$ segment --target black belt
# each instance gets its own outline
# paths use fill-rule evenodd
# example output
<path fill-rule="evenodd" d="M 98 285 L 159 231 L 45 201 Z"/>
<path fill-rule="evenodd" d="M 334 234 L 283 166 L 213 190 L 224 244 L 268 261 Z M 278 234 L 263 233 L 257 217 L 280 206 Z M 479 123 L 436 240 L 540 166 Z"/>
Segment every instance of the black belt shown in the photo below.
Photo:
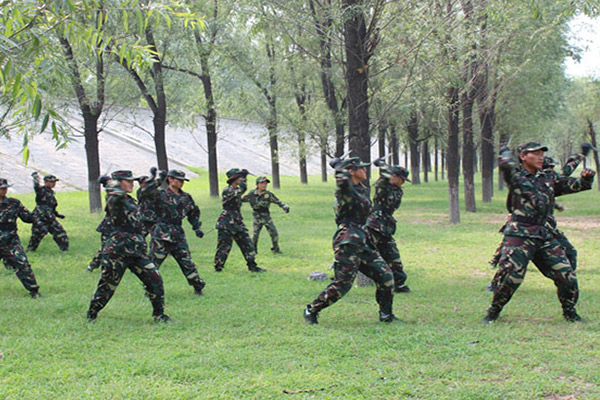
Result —
<path fill-rule="evenodd" d="M 517 222 L 524 223 L 532 225 L 545 225 L 546 219 L 547 218 L 539 218 L 523 216 L 516 215 L 512 215 L 511 217 L 511 221 L 513 222 Z"/>
<path fill-rule="evenodd" d="M 252 210 L 254 211 L 252 212 L 259 213 L 269 213 L 269 208 L 257 208 Z"/>
<path fill-rule="evenodd" d="M 13 230 L 17 227 L 16 223 L 0 223 L 0 230 L 9 231 Z"/>
<path fill-rule="evenodd" d="M 164 223 L 181 226 L 182 222 L 182 220 L 181 219 L 173 218 L 160 218 L 159 221 L 160 223 Z"/>
<path fill-rule="evenodd" d="M 119 232 L 133 233 L 136 234 L 140 233 L 140 230 L 136 228 L 127 226 L 117 226 L 119 227 L 114 227 L 113 229 Z"/>
<path fill-rule="evenodd" d="M 348 217 L 343 217 L 345 218 L 338 219 L 338 225 L 341 224 L 355 224 L 362 225 L 366 223 L 366 218 Z"/>

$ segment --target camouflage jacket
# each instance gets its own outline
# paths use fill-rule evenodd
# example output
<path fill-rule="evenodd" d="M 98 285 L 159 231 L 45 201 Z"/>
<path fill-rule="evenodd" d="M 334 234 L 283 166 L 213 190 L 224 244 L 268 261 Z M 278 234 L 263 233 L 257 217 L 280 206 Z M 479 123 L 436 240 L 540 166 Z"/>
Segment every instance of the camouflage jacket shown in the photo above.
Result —
<path fill-rule="evenodd" d="M 0 247 L 10 245 L 15 240 L 19 239 L 17 232 L 17 219 L 19 218 L 23 221 L 29 223 L 33 223 L 35 218 L 33 213 L 29 212 L 18 199 L 5 197 L 0 203 Z"/>
<path fill-rule="evenodd" d="M 105 215 L 104 217 L 98 226 L 97 225 L 96 231 L 106 236 L 110 235 L 111 232 L 113 228 L 112 225 L 110 216 L 108 212 L 108 208 L 109 207 L 105 206 Z M 105 199 L 108 204 L 108 194 L 107 194 Z"/>
<path fill-rule="evenodd" d="M 34 179 L 34 183 L 33 185 L 36 195 L 36 206 L 34 210 L 34 213 L 40 222 L 51 221 L 55 219 L 58 214 L 56 210 L 58 204 L 56 199 L 54 190 L 45 186 L 39 184 L 38 180 Z"/>
<path fill-rule="evenodd" d="M 562 176 L 569 177 L 578 167 L 585 157 L 581 154 L 577 154 L 571 156 L 561 168 Z M 547 225 L 548 229 L 557 230 L 557 224 L 556 220 L 554 216 L 554 209 L 556 209 L 556 203 L 548 218 Z M 554 170 L 550 170 L 551 173 L 559 176 Z"/>
<path fill-rule="evenodd" d="M 389 237 L 393 236 L 396 231 L 396 221 L 392 214 L 400 207 L 403 194 L 403 190 L 400 186 L 392 185 L 388 178 L 382 176 L 377 181 L 375 185 L 375 192 L 373 201 L 374 205 L 373 209 L 368 218 L 366 225 L 367 229 L 371 232 L 376 232 L 382 235 Z"/>
<path fill-rule="evenodd" d="M 154 205 L 149 196 L 144 195 L 144 188 L 139 188 L 136 193 L 136 195 L 138 202 L 138 208 L 141 220 L 145 223 L 150 224 L 154 224 L 157 219 L 157 215 L 154 209 Z"/>
<path fill-rule="evenodd" d="M 234 231 L 242 231 L 246 228 L 243 222 L 243 217 L 241 213 L 242 195 L 247 190 L 247 183 L 245 180 L 241 180 L 238 186 L 236 187 L 230 185 L 224 188 L 221 199 L 223 209 L 216 223 L 216 229 Z"/>
<path fill-rule="evenodd" d="M 107 215 L 113 228 L 108 239 L 103 243 L 102 254 L 115 255 L 122 257 L 133 256 L 139 256 L 146 253 L 146 241 L 143 235 L 141 234 L 142 230 L 141 222 L 139 218 L 138 208 L 136 200 L 121 190 L 116 189 L 109 191 L 107 198 L 106 209 Z"/>
<path fill-rule="evenodd" d="M 499 166 L 509 187 L 508 208 L 512 214 L 511 219 L 503 230 L 503 235 L 512 236 L 545 239 L 552 237 L 553 233 L 547 226 L 548 218 L 552 216 L 555 202 L 555 197 L 590 189 L 594 179 L 572 178 L 559 175 L 545 170 L 532 173 L 520 167 L 511 152 L 503 152 L 499 159 Z"/>
<path fill-rule="evenodd" d="M 181 223 L 186 216 L 188 221 L 191 225 L 194 231 L 201 230 L 201 223 L 199 219 L 201 212 L 190 194 L 181 190 L 179 194 L 175 193 L 169 188 L 163 189 L 159 189 L 156 181 L 148 183 L 146 187 L 141 190 L 141 198 L 143 202 L 147 202 L 156 214 L 156 222 L 151 234 L 153 239 L 171 242 L 181 242 L 186 240 L 185 233 Z"/>
<path fill-rule="evenodd" d="M 333 239 L 333 247 L 336 251 L 340 246 L 348 244 L 354 246 L 363 248 L 367 250 L 371 248 L 370 241 L 364 226 L 371 211 L 372 204 L 367 192 L 367 188 L 361 183 L 355 184 L 351 181 L 349 173 L 346 170 L 336 171 L 336 183 L 335 200 L 336 222 L 338 226 Z"/>
<path fill-rule="evenodd" d="M 242 202 L 249 202 L 253 210 L 253 215 L 263 216 L 266 215 L 270 215 L 269 207 L 272 202 L 285 210 L 289 208 L 287 205 L 279 200 L 275 194 L 267 190 L 266 190 L 261 194 L 259 194 L 257 189 L 252 189 L 249 193 L 242 197 Z"/>

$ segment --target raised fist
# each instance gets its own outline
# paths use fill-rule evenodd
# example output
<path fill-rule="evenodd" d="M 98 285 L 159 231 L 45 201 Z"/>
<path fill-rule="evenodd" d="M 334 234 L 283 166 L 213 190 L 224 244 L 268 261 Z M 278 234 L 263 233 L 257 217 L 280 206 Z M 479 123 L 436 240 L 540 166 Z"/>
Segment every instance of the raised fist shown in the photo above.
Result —
<path fill-rule="evenodd" d="M 386 157 L 381 157 L 375 160 L 374 160 L 373 164 L 377 167 L 384 167 L 386 165 L 385 158 Z"/>
<path fill-rule="evenodd" d="M 341 165 L 342 161 L 340 158 L 336 157 L 332 159 L 331 159 L 329 163 L 329 164 L 332 168 L 336 169 Z"/>
<path fill-rule="evenodd" d="M 499 154 L 502 155 L 505 153 L 510 152 L 510 148 L 508 146 L 504 145 L 500 147 Z"/>
<path fill-rule="evenodd" d="M 106 187 L 107 183 L 112 179 L 109 176 L 105 175 L 101 175 L 98 179 L 98 181 L 102 186 Z"/>
<path fill-rule="evenodd" d="M 581 152 L 584 156 L 588 156 L 589 153 L 593 148 L 594 150 L 594 146 L 587 142 L 585 142 L 581 144 Z"/>
<path fill-rule="evenodd" d="M 157 175 L 158 170 L 156 166 L 155 168 L 154 166 L 150 168 L 150 171 L 151 179 L 155 179 Z"/>

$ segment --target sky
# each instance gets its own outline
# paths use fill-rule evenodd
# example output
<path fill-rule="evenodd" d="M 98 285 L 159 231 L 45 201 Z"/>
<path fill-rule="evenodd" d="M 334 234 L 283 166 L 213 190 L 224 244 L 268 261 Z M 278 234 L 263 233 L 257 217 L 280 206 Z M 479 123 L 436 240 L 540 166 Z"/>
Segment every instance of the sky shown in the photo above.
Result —
<path fill-rule="evenodd" d="M 570 44 L 584 49 L 580 63 L 570 58 L 565 58 L 565 72 L 568 77 L 581 77 L 586 76 L 600 79 L 600 18 L 592 19 L 582 15 L 574 18 L 570 24 L 571 30 L 569 40 Z"/>

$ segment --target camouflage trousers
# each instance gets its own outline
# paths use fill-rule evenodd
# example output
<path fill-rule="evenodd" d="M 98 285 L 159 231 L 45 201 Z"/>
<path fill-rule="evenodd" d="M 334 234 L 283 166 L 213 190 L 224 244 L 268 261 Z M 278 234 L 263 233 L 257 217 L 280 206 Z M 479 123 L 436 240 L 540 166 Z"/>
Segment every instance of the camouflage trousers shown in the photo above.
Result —
<path fill-rule="evenodd" d="M 90 303 L 89 312 L 94 315 L 104 308 L 113 295 L 121 280 L 126 270 L 129 269 L 140 279 L 146 288 L 153 307 L 153 315 L 161 315 L 164 311 L 164 291 L 162 278 L 158 270 L 146 255 L 122 257 L 113 254 L 102 257 L 102 273 L 96 291 L 93 296 Z"/>
<path fill-rule="evenodd" d="M 25 252 L 19 240 L 15 240 L 7 246 L 0 246 L 0 259 L 3 260 L 6 267 L 14 270 L 16 275 L 23 285 L 29 292 L 36 293 L 39 289 L 34 273 L 29 263 Z"/>
<path fill-rule="evenodd" d="M 557 295 L 564 312 L 573 311 L 577 302 L 579 293 L 576 275 L 567 258 L 564 250 L 556 239 L 548 240 L 505 236 L 502 244 L 499 268 L 494 279 L 495 285 L 493 299 L 489 311 L 500 312 L 509 301 L 524 279 L 528 262 L 532 260 L 543 275 L 553 280 L 557 288 Z"/>
<path fill-rule="evenodd" d="M 46 220 L 42 222 L 34 222 L 32 225 L 32 231 L 30 240 L 26 251 L 35 251 L 46 234 L 50 233 L 61 251 L 68 251 L 69 243 L 66 231 L 60 223 L 55 219 L 50 220 Z"/>
<path fill-rule="evenodd" d="M 255 268 L 257 265 L 255 261 L 256 252 L 253 245 L 247 230 L 245 229 L 241 231 L 231 231 L 222 229 L 218 229 L 218 240 L 214 263 L 215 270 L 220 271 L 224 268 L 227 259 L 232 247 L 234 239 L 241 251 L 245 259 L 249 269 Z"/>
<path fill-rule="evenodd" d="M 346 294 L 352 287 L 354 281 L 359 271 L 364 274 L 375 282 L 377 287 L 376 292 L 376 300 L 379 305 L 381 312 L 385 314 L 392 314 L 393 302 L 394 276 L 392 272 L 384 260 L 376 251 L 368 250 L 355 246 L 346 244 L 338 247 L 335 251 L 334 269 L 335 273 L 334 279 L 318 296 L 308 307 L 312 312 L 318 312 L 336 302 Z"/>
<path fill-rule="evenodd" d="M 394 285 L 396 288 L 400 288 L 404 286 L 407 279 L 407 276 L 403 269 L 403 265 L 399 251 L 396 242 L 393 237 L 381 235 L 377 233 L 373 233 L 372 236 L 376 249 L 392 271 L 394 276 Z"/>
<path fill-rule="evenodd" d="M 178 264 L 189 285 L 200 291 L 205 285 L 205 281 L 200 277 L 195 264 L 192 260 L 188 244 L 185 240 L 176 242 L 165 241 L 152 238 L 150 244 L 149 257 L 158 270 L 168 255 L 171 254 Z"/>
<path fill-rule="evenodd" d="M 279 244 L 278 232 L 272 219 L 270 215 L 258 214 L 253 214 L 253 230 L 252 243 L 256 252 L 258 252 L 258 246 L 257 248 L 260 233 L 263 227 L 265 227 L 271 238 L 272 246 L 270 251 L 276 252 L 280 251 Z"/>

